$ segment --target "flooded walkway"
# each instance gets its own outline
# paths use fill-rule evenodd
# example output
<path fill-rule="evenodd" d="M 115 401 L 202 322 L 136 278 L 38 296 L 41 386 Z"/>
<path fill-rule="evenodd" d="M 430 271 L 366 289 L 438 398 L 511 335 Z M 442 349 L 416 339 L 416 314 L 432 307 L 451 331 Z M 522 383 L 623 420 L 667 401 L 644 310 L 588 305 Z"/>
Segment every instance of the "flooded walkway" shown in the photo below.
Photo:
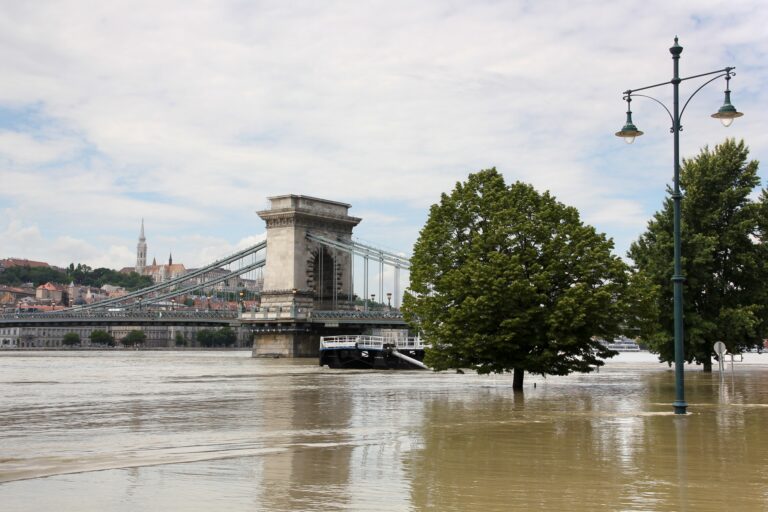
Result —
<path fill-rule="evenodd" d="M 686 397 L 691 415 L 673 416 L 674 379 L 672 370 L 647 353 L 622 354 L 598 373 L 545 378 L 527 375 L 524 395 L 511 392 L 511 376 L 482 376 L 450 373 L 328 370 L 311 361 L 251 359 L 247 353 L 165 352 L 52 353 L 0 352 L 0 500 L 2 511 L 169 510 L 284 511 L 315 510 L 434 510 L 438 511 L 497 510 L 768 510 L 768 354 L 751 354 L 723 378 L 693 368 L 686 373 Z"/>

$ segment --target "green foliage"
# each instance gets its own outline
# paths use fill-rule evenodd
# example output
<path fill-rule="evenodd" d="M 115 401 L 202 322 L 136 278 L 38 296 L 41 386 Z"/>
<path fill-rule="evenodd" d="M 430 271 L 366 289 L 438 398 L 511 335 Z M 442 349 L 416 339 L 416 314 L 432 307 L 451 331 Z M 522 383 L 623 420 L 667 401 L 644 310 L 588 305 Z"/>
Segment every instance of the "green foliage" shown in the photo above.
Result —
<path fill-rule="evenodd" d="M 78 334 L 73 332 L 69 332 L 64 335 L 62 340 L 62 344 L 66 346 L 79 346 L 81 343 L 81 339 Z"/>
<path fill-rule="evenodd" d="M 48 267 L 13 266 L 0 273 L 0 284 L 11 286 L 18 286 L 25 283 L 32 283 L 36 286 L 50 282 L 63 282 L 65 278 L 65 274 L 58 270 Z"/>
<path fill-rule="evenodd" d="M 140 345 L 146 342 L 146 335 L 143 331 L 139 330 L 131 330 L 120 342 L 126 346 L 133 345 Z"/>
<path fill-rule="evenodd" d="M 115 344 L 113 336 L 105 330 L 93 330 L 90 335 L 90 341 L 92 345 L 99 345 L 114 346 Z"/>
<path fill-rule="evenodd" d="M 106 284 L 124 287 L 129 290 L 133 290 L 149 286 L 153 284 L 151 276 L 141 276 L 135 272 L 123 273 L 111 269 L 103 268 L 91 269 L 88 265 L 79 264 L 76 266 L 72 263 L 66 270 L 66 282 L 74 281 L 75 283 L 88 286 L 100 287 Z"/>
<path fill-rule="evenodd" d="M 186 340 L 181 332 L 176 332 L 175 337 L 175 344 L 178 348 L 180 346 L 184 346 L 188 345 Z"/>
<path fill-rule="evenodd" d="M 229 327 L 224 327 L 219 330 L 217 334 L 219 345 L 228 347 L 232 346 L 236 343 L 237 339 L 236 333 Z"/>
<path fill-rule="evenodd" d="M 224 327 L 218 330 L 204 329 L 197 331 L 196 338 L 202 347 L 229 347 L 235 344 L 237 340 L 236 334 L 230 327 Z"/>
<path fill-rule="evenodd" d="M 481 373 L 515 371 L 515 388 L 522 387 L 523 372 L 564 375 L 574 371 L 588 372 L 603 364 L 602 358 L 616 355 L 596 340 L 612 340 L 619 332 L 627 309 L 622 299 L 628 286 L 628 268 L 619 258 L 611 255 L 612 241 L 580 221 L 577 210 L 559 203 L 548 193 L 541 194 L 529 185 L 518 182 L 508 186 L 495 168 L 470 175 L 466 183 L 458 183 L 450 195 L 442 194 L 440 203 L 431 207 L 429 217 L 415 245 L 411 265 L 411 281 L 402 306 L 405 316 L 431 346 L 426 355 L 426 363 L 436 369 L 472 367 Z"/>
<path fill-rule="evenodd" d="M 685 359 L 704 365 L 705 370 L 710 370 L 714 343 L 722 340 L 733 353 L 758 345 L 768 333 L 768 200 L 765 189 L 756 201 L 749 197 L 760 184 L 757 161 L 748 161 L 748 149 L 744 143 L 729 139 L 711 151 L 706 146 L 696 158 L 682 162 L 680 185 L 683 196 L 681 212 L 682 268 L 686 280 L 683 286 Z M 653 322 L 644 326 L 641 333 L 649 347 L 668 363 L 674 360 L 673 288 L 671 282 L 673 270 L 673 202 L 668 197 L 662 210 L 654 215 L 645 233 L 631 246 L 628 255 L 634 261 L 637 272 L 654 285 L 657 308 Z"/>
<path fill-rule="evenodd" d="M 79 285 L 98 287 L 107 284 L 124 287 L 129 290 L 133 290 L 149 286 L 153 284 L 152 278 L 148 276 L 141 276 L 134 272 L 126 274 L 110 269 L 102 268 L 92 269 L 86 265 L 78 264 L 77 266 L 70 264 L 68 268 L 63 271 L 48 267 L 38 267 L 18 266 L 10 267 L 0 274 L 0 284 L 15 286 L 30 282 L 37 286 L 50 282 L 63 283 L 74 282 Z"/>

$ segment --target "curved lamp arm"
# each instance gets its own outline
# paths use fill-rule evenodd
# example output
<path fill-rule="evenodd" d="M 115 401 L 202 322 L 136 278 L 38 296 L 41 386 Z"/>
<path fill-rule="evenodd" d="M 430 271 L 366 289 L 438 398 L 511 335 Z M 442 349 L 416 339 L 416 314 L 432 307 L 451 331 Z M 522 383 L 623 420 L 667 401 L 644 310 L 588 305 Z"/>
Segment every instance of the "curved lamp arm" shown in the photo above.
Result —
<path fill-rule="evenodd" d="M 662 102 L 655 98 L 647 95 L 631 93 L 631 91 L 628 95 L 628 96 L 637 97 L 642 97 L 653 100 L 655 102 L 659 104 L 668 114 L 674 126 L 674 119 L 672 114 L 668 108 Z M 626 100 L 627 95 L 623 98 Z"/>
<path fill-rule="evenodd" d="M 718 75 L 704 83 L 693 92 L 689 97 L 683 106 L 680 112 L 679 116 L 679 120 L 681 121 L 686 108 L 689 103 L 694 96 L 703 88 L 710 83 L 721 77 L 730 77 L 736 74 L 730 70 L 725 73 Z"/>

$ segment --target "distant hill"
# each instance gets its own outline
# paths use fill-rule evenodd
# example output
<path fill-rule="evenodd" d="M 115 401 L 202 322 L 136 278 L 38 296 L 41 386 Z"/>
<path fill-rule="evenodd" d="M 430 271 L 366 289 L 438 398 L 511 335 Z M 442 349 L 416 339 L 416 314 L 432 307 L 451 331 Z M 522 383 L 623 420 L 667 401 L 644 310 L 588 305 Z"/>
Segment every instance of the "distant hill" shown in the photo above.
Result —
<path fill-rule="evenodd" d="M 33 264 L 27 265 L 21 264 L 3 265 L 0 274 L 0 284 L 11 286 L 18 286 L 28 282 L 36 286 L 50 282 L 67 283 L 74 282 L 79 285 L 84 285 L 96 287 L 100 287 L 106 284 L 123 287 L 129 290 L 139 289 L 153 284 L 152 278 L 148 276 L 141 276 L 134 272 L 125 274 L 115 270 L 104 268 L 91 269 L 88 265 L 71 263 L 66 269 L 59 269 L 42 262 L 35 262 L 14 258 L 9 258 L 0 262 L 6 262 L 10 260 L 17 262 L 28 262 Z"/>

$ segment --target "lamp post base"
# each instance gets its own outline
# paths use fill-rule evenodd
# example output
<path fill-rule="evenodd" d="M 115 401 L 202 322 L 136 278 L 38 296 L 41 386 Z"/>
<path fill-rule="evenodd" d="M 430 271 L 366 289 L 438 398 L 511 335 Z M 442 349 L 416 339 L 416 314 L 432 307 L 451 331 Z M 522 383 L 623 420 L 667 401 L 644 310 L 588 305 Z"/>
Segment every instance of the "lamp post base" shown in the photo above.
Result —
<path fill-rule="evenodd" d="M 688 404 L 684 401 L 676 401 L 673 403 L 674 413 L 677 414 L 683 415 L 687 414 L 687 410 Z"/>

